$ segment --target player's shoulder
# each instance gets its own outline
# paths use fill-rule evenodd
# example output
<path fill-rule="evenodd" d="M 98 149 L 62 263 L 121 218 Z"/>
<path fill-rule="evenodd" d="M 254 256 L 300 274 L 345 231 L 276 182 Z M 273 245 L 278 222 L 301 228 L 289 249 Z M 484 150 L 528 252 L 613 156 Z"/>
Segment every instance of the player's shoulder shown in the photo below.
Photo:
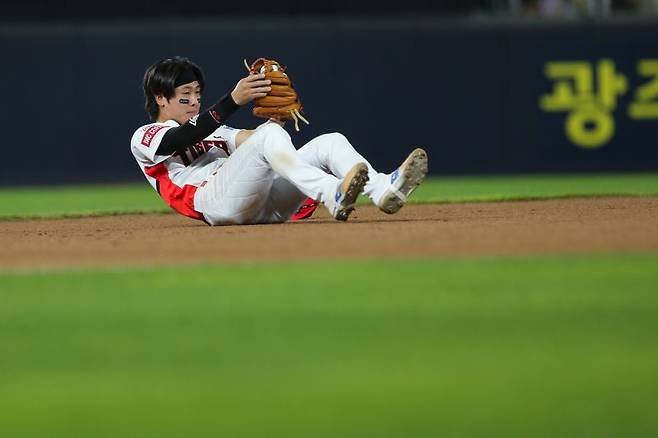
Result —
<path fill-rule="evenodd" d="M 157 133 L 164 129 L 178 126 L 178 123 L 172 120 L 170 120 L 163 122 L 157 122 L 151 123 L 141 126 L 135 130 L 131 139 L 131 146 L 136 146 L 141 145 L 149 147 L 151 142 Z"/>

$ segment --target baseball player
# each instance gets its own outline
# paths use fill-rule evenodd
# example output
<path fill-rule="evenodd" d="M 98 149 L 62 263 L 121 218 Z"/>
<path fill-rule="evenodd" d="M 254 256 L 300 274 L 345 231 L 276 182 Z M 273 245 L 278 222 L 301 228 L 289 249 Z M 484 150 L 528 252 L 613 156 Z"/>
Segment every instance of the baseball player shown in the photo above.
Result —
<path fill-rule="evenodd" d="M 204 111 L 200 112 L 201 97 L 205 84 L 204 75 L 198 66 L 186 58 L 178 57 L 159 61 L 146 69 L 143 81 L 146 111 L 153 122 L 138 128 L 131 138 L 131 150 L 146 178 L 168 205 L 181 214 L 213 225 L 236 224 L 281 223 L 291 219 L 304 204 L 306 217 L 318 202 L 325 206 L 335 219 L 345 221 L 353 210 L 359 194 L 364 193 L 383 211 L 390 214 L 397 212 L 423 179 L 427 171 L 427 154 L 421 149 L 415 149 L 392 174 L 378 173 L 352 146 L 342 134 L 334 133 L 318 136 L 297 150 L 279 120 L 270 120 L 253 130 L 231 128 L 225 124 L 236 110 L 255 99 L 266 96 L 272 87 L 263 74 L 251 74 L 239 80 L 234 89 Z"/>

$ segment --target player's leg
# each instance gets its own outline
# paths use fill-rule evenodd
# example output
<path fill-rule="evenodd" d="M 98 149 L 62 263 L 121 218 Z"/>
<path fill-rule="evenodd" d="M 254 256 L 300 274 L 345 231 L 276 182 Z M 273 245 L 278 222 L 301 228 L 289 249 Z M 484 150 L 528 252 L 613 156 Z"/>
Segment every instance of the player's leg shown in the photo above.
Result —
<path fill-rule="evenodd" d="M 334 217 L 340 220 L 346 220 L 353 207 L 354 202 L 363 188 L 367 179 L 367 169 L 358 165 L 341 180 L 305 162 L 294 148 L 287 132 L 278 125 L 271 123 L 260 126 L 249 139 L 245 141 L 208 182 L 198 190 L 195 201 L 210 224 L 234 223 L 255 223 L 272 221 L 267 217 L 265 206 L 270 193 L 275 174 L 285 179 L 306 196 L 320 201 L 328 208 Z"/>
<path fill-rule="evenodd" d="M 409 196 L 421 183 L 427 172 L 427 154 L 421 149 L 415 149 L 397 169 L 390 174 L 381 173 L 374 169 L 362 155 L 358 153 L 345 136 L 339 133 L 332 133 L 319 136 L 300 148 L 299 153 L 307 163 L 330 172 L 340 178 L 357 162 L 364 162 L 368 168 L 369 180 L 363 192 L 383 211 L 387 213 L 395 213 L 405 204 Z"/>
<path fill-rule="evenodd" d="M 261 158 L 262 153 L 258 151 L 260 145 L 256 142 L 246 142 L 234 152 L 218 170 L 208 177 L 207 181 L 198 188 L 195 197 L 195 208 L 203 214 L 207 222 L 212 225 L 239 224 L 257 223 L 263 207 L 267 201 L 267 194 L 270 190 L 275 175 L 268 163 Z"/>
<path fill-rule="evenodd" d="M 264 221 L 270 223 L 282 223 L 288 221 L 299 209 L 308 197 L 290 182 L 279 175 L 275 175 L 269 194 L 268 200 L 264 208 Z"/>
<path fill-rule="evenodd" d="M 385 179 L 389 176 L 377 172 L 351 145 L 343 135 L 338 133 L 331 133 L 318 136 L 300 148 L 297 152 L 305 162 L 317 168 L 330 173 L 340 179 L 344 178 L 356 163 L 364 163 L 368 170 L 368 179 L 363 192 L 372 199 L 377 196 L 376 190 L 378 186 L 376 182 L 379 179 Z M 268 214 L 272 221 L 284 222 L 292 217 L 307 198 L 303 193 L 295 188 L 290 182 L 276 175 L 270 193 L 270 199 L 266 207 Z"/>
<path fill-rule="evenodd" d="M 388 180 L 388 175 L 379 173 L 368 163 L 366 159 L 357 152 L 343 135 L 338 133 L 332 133 L 318 136 L 300 148 L 297 152 L 306 163 L 342 179 L 348 174 L 356 163 L 363 163 L 367 166 L 368 179 L 363 192 L 376 202 L 383 192 L 384 183 Z M 270 194 L 270 199 L 266 208 L 272 221 L 284 222 L 296 213 L 307 197 L 284 178 L 275 177 Z M 381 184 L 376 183 L 381 180 Z"/>
<path fill-rule="evenodd" d="M 361 162 L 365 163 L 368 169 L 368 175 L 369 179 L 364 189 L 363 193 L 375 202 L 380 197 L 383 192 L 383 182 L 387 179 L 387 175 L 376 171 L 372 166 L 362 155 L 358 153 L 345 136 L 339 133 L 330 133 L 321 135 L 313 139 L 300 148 L 298 152 L 305 161 L 314 166 L 329 172 L 339 178 L 343 178 L 355 163 Z"/>
<path fill-rule="evenodd" d="M 357 162 L 343 175 L 339 178 L 329 174 L 305 161 L 293 145 L 289 134 L 280 126 L 274 123 L 270 123 L 259 127 L 257 131 L 265 131 L 264 138 L 264 157 L 269 162 L 276 174 L 295 186 L 297 190 L 305 195 L 322 203 L 337 220 L 345 221 L 353 210 L 358 196 L 363 190 L 368 180 L 368 169 L 364 163 Z"/>

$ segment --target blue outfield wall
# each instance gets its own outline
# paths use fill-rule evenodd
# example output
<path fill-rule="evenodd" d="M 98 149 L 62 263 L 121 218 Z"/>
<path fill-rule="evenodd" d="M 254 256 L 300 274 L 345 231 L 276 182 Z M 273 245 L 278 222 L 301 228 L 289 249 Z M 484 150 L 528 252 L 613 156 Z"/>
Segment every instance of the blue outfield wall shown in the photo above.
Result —
<path fill-rule="evenodd" d="M 343 132 L 376 167 L 390 171 L 412 147 L 421 146 L 429 150 L 431 174 L 658 170 L 658 23 L 632 21 L 577 24 L 508 23 L 484 24 L 471 21 L 442 21 L 434 19 L 337 19 L 105 22 L 75 22 L 52 24 L 0 23 L 1 80 L 3 85 L 1 115 L 4 122 L 2 141 L 4 164 L 0 177 L 0 185 L 126 181 L 143 178 L 128 148 L 132 131 L 148 121 L 142 109 L 141 79 L 145 66 L 161 58 L 176 55 L 188 56 L 204 68 L 208 81 L 204 101 L 209 104 L 230 89 L 245 73 L 242 58 L 274 57 L 286 64 L 299 92 L 311 125 L 292 135 L 297 146 L 324 132 Z M 261 122 L 243 108 L 229 124 L 250 129 Z"/>

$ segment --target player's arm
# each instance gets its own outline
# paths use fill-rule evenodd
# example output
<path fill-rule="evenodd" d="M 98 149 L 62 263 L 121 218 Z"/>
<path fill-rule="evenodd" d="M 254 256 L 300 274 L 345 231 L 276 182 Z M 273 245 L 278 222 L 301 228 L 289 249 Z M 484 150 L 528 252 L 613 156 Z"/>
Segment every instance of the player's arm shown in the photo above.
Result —
<path fill-rule="evenodd" d="M 158 147 L 156 155 L 170 155 L 202 140 L 216 130 L 221 124 L 220 122 L 229 118 L 239 107 L 230 94 L 228 94 L 223 97 L 214 105 L 196 117 L 177 127 L 169 129 L 164 135 Z"/>
<path fill-rule="evenodd" d="M 167 130 L 157 150 L 157 155 L 170 155 L 202 140 L 211 134 L 222 124 L 241 106 L 259 97 L 264 97 L 270 89 L 268 80 L 264 80 L 264 74 L 250 75 L 240 80 L 232 92 L 226 95 L 210 108 L 199 115 L 196 119 L 192 119 L 180 126 Z"/>

